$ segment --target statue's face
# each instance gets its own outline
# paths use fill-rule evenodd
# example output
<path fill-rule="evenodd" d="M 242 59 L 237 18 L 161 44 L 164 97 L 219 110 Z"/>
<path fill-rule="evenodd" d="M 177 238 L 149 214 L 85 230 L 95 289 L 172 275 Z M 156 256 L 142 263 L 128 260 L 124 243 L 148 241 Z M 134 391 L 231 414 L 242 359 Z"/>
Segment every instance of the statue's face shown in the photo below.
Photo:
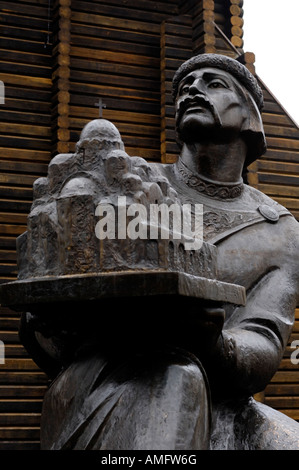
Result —
<path fill-rule="evenodd" d="M 243 123 L 247 116 L 248 111 L 242 99 L 235 80 L 230 74 L 221 70 L 214 68 L 203 68 L 190 73 L 182 79 L 179 85 L 178 92 L 175 105 L 177 130 L 182 141 L 195 141 L 200 138 L 209 131 L 216 132 L 220 130 L 223 135 L 230 133 L 240 133 Z"/>

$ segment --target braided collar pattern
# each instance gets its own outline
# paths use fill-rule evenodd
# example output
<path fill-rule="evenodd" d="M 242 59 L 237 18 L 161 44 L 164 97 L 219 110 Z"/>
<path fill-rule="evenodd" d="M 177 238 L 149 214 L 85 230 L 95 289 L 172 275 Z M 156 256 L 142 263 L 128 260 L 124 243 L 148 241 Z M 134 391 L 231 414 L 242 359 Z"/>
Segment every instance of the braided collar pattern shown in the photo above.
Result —
<path fill-rule="evenodd" d="M 182 177 L 183 181 L 190 187 L 211 197 L 215 197 L 221 199 L 233 199 L 238 197 L 242 194 L 244 187 L 244 183 L 230 184 L 225 185 L 222 183 L 219 184 L 205 180 L 198 176 L 193 174 L 179 159 L 176 165 L 179 172 Z"/>

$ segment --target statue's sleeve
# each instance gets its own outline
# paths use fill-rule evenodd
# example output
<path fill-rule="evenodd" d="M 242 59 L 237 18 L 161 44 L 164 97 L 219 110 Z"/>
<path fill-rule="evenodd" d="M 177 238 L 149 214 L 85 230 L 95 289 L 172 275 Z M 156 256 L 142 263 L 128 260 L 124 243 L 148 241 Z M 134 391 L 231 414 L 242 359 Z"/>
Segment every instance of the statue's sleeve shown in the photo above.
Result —
<path fill-rule="evenodd" d="M 226 321 L 215 350 L 209 358 L 205 358 L 206 366 L 210 381 L 215 394 L 232 396 L 249 395 L 263 390 L 278 369 L 281 360 L 291 332 L 294 320 L 294 313 L 297 302 L 298 282 L 292 271 L 292 267 L 274 267 L 261 278 L 247 294 L 247 302 L 245 307 L 237 307 Z"/>

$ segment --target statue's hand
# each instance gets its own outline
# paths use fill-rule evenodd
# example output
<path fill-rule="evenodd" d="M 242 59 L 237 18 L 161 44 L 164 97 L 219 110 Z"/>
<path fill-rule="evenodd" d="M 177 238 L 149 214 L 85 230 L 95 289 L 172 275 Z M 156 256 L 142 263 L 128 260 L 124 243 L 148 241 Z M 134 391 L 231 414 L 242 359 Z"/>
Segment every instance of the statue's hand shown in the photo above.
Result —
<path fill-rule="evenodd" d="M 199 336 L 199 347 L 201 351 L 204 348 L 208 350 L 212 350 L 216 345 L 218 339 L 221 333 L 223 327 L 225 316 L 225 310 L 217 304 L 210 303 L 212 304 L 206 303 L 203 307 L 201 311 L 198 315 L 197 324 L 197 332 Z"/>
<path fill-rule="evenodd" d="M 178 311 L 180 311 L 179 321 L 175 323 L 174 329 L 175 331 L 175 336 L 174 341 L 176 341 L 178 345 L 190 351 L 200 355 L 203 353 L 208 355 L 216 348 L 216 344 L 222 331 L 225 317 L 225 311 L 222 307 L 222 303 L 218 302 L 197 299 L 194 303 L 194 299 L 184 298 L 184 303 Z"/>

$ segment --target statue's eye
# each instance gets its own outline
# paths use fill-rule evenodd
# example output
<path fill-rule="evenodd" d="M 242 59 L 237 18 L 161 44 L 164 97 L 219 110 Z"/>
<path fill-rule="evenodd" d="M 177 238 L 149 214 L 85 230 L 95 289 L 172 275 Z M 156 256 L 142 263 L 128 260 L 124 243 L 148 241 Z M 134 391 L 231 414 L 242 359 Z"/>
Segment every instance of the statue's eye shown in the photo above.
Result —
<path fill-rule="evenodd" d="M 188 93 L 190 88 L 189 85 L 184 85 L 181 89 L 181 94 L 185 94 Z"/>
<path fill-rule="evenodd" d="M 210 82 L 208 86 L 210 88 L 216 89 L 219 88 L 227 88 L 226 84 L 224 82 L 217 80 L 218 81 L 214 80 L 215 81 Z"/>

